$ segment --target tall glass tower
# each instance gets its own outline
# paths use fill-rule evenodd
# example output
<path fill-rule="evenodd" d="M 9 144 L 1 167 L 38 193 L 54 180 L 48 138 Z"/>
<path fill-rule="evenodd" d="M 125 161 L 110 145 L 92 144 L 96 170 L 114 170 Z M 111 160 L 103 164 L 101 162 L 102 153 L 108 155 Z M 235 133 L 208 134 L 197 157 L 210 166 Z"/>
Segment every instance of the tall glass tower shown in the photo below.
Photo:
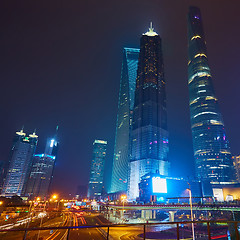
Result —
<path fill-rule="evenodd" d="M 123 48 L 123 57 L 120 86 L 118 108 L 118 113 L 116 127 L 115 145 L 114 150 L 113 167 L 111 185 L 111 192 L 127 191 L 127 186 L 128 168 L 129 160 L 130 152 L 129 154 L 130 135 L 130 131 L 132 119 L 132 113 L 134 105 L 134 98 L 136 82 L 138 59 L 139 53 L 139 49 L 131 48 Z"/>
<path fill-rule="evenodd" d="M 31 170 L 28 181 L 27 180 L 27 185 L 26 189 L 25 194 L 28 198 L 33 199 L 36 197 L 40 197 L 42 199 L 47 198 L 49 195 L 49 190 L 51 182 L 53 177 L 53 173 L 55 162 L 56 157 L 54 156 L 49 155 L 45 154 L 35 154 L 33 158 L 33 160 Z"/>
<path fill-rule="evenodd" d="M 16 132 L 12 147 L 9 167 L 4 184 L 2 192 L 2 195 L 7 196 L 12 196 L 16 195 L 20 196 L 24 196 L 24 194 L 29 176 L 32 163 L 33 155 L 35 152 L 38 140 L 38 136 L 34 133 L 28 136 L 21 130 L 20 132 Z"/>
<path fill-rule="evenodd" d="M 88 189 L 88 197 L 92 199 L 98 199 L 101 197 L 103 189 L 103 178 L 105 161 L 106 155 L 107 141 L 99 140 L 95 140 L 93 144 L 93 155 L 91 164 L 91 168 L 89 184 Z"/>
<path fill-rule="evenodd" d="M 158 172 L 162 175 L 167 175 L 169 166 L 168 157 L 168 138 L 167 123 L 166 100 L 165 85 L 163 63 L 161 45 L 161 37 L 155 32 L 154 32 L 151 25 L 148 32 L 142 35 L 140 42 L 140 50 L 137 74 L 133 117 L 131 143 L 131 157 L 129 165 L 128 199 L 135 200 L 139 195 L 139 189 L 138 185 L 142 176 L 148 173 L 154 173 Z"/>
<path fill-rule="evenodd" d="M 47 143 L 46 145 L 45 152 L 42 154 L 35 154 L 32 163 L 30 174 L 28 179 L 26 188 L 25 195 L 32 199 L 35 197 L 40 197 L 43 199 L 48 197 L 51 183 L 53 178 L 53 173 L 57 155 L 58 151 L 58 148 L 59 144 L 57 138 L 57 131 L 55 135 L 53 138 L 51 138 L 47 139 Z M 58 126 L 57 129 L 58 131 Z"/>
<path fill-rule="evenodd" d="M 208 63 L 206 44 L 202 23 L 202 19 L 200 11 L 197 7 L 190 7 L 188 15 L 188 55 L 189 59 L 188 66 L 188 81 L 190 104 L 191 123 L 194 152 L 196 172 L 197 177 L 203 180 L 207 180 L 213 183 L 222 183 L 231 181 L 233 177 L 232 171 L 233 169 L 233 164 L 229 147 L 229 143 L 226 134 L 222 116 L 219 109 L 218 100 L 215 95 L 213 86 L 211 73 Z"/>

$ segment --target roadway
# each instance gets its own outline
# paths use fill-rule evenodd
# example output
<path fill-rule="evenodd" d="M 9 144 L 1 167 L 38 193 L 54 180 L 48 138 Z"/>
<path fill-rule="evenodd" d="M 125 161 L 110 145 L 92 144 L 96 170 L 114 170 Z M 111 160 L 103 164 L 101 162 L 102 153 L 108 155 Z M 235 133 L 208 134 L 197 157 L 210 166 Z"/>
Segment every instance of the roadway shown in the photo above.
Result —
<path fill-rule="evenodd" d="M 98 218 L 98 214 L 91 214 L 83 212 L 71 212 L 65 211 L 61 217 L 57 217 L 49 220 L 43 223 L 42 227 L 78 226 L 82 226 L 107 225 L 104 223 Z M 133 239 L 138 240 L 142 239 L 143 230 L 143 226 L 133 226 L 121 227 L 117 226 L 110 228 L 110 232 L 111 240 L 126 240 Z M 102 240 L 107 239 L 103 236 L 106 236 L 107 228 L 88 228 L 84 229 L 70 229 L 69 240 Z M 67 238 L 68 230 L 62 229 L 52 231 L 48 230 L 36 231 L 32 231 L 27 234 L 27 240 L 64 240 Z M 152 225 L 146 227 L 146 234 L 160 233 L 161 231 L 161 236 L 165 238 L 173 232 L 175 238 L 176 232 L 175 226 L 167 225 Z M 1 233 L 0 238 L 2 240 L 10 240 L 23 239 L 23 233 Z M 189 238 L 188 229 L 184 237 Z"/>
<path fill-rule="evenodd" d="M 72 226 L 76 226 L 97 225 L 101 223 L 96 214 L 89 215 L 85 213 L 75 212 L 65 212 L 62 217 L 58 217 L 48 220 L 41 225 L 43 227 L 49 227 Z M 65 240 L 69 230 L 61 229 L 59 230 L 50 230 L 34 231 L 30 231 L 27 233 L 26 240 L 38 240 L 36 239 L 43 240 Z M 93 228 L 89 228 L 85 229 L 71 229 L 70 232 L 69 239 L 73 240 L 77 239 L 90 240 L 105 240 L 104 236 L 105 232 L 101 229 Z M 2 232 L 4 233 L 0 233 L 0 240 L 10 240 L 23 239 L 24 232 L 10 232 L 6 233 Z M 30 224 L 29 227 L 34 227 Z M 38 228 L 39 226 L 33 226 Z"/>
<path fill-rule="evenodd" d="M 105 240 L 105 238 L 100 230 L 96 228 L 89 228 L 87 229 L 71 229 L 69 235 L 69 239 L 72 240 Z M 88 215 L 81 213 L 77 213 L 71 212 L 73 213 L 69 213 L 70 221 L 68 225 L 69 226 L 78 226 L 91 225 L 95 225 L 99 222 L 96 215 Z M 52 235 L 45 239 L 48 240 L 63 240 L 66 238 L 67 234 L 67 230 L 56 230 Z"/>

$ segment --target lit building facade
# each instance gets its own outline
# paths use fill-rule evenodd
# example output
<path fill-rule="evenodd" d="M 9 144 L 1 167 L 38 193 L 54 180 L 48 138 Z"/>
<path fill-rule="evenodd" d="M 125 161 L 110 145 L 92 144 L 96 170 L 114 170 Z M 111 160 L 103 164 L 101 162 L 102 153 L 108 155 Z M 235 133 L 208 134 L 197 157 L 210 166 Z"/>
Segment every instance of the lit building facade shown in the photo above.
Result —
<path fill-rule="evenodd" d="M 95 140 L 93 144 L 93 154 L 92 158 L 91 167 L 90 177 L 88 189 L 88 198 L 94 199 L 98 199 L 101 197 L 103 189 L 103 184 L 104 168 L 106 155 L 107 141 L 99 140 Z"/>
<path fill-rule="evenodd" d="M 20 132 L 16 132 L 11 151 L 10 158 L 9 168 L 7 172 L 5 181 L 3 186 L 2 195 L 5 196 L 15 196 L 13 195 L 23 196 L 26 188 L 27 181 L 29 177 L 33 156 L 34 155 L 38 140 L 38 136 L 34 133 L 28 136 L 21 130 Z"/>
<path fill-rule="evenodd" d="M 48 197 L 49 193 L 50 186 L 52 181 L 54 168 L 57 155 L 58 151 L 58 145 L 57 136 L 54 137 L 47 140 L 47 142 L 44 154 L 35 154 L 33 160 L 31 169 L 29 177 L 26 188 L 25 194 L 28 198 L 32 199 L 36 197 L 40 197 L 43 199 L 47 197 Z"/>
<path fill-rule="evenodd" d="M 235 170 L 236 175 L 236 179 L 240 184 L 240 156 L 233 156 L 233 162 Z"/>
<path fill-rule="evenodd" d="M 131 48 L 123 48 L 123 58 L 121 74 L 121 78 L 119 95 L 118 110 L 116 129 L 115 143 L 114 152 L 113 165 L 111 185 L 111 192 L 114 193 L 114 192 L 127 191 L 128 166 L 129 162 L 130 151 L 129 143 L 130 145 L 130 137 L 132 117 L 132 113 L 134 106 L 134 100 L 136 84 L 137 69 L 138 63 L 139 49 Z"/>
<path fill-rule="evenodd" d="M 140 49 L 136 85 L 131 138 L 131 156 L 129 166 L 128 197 L 129 200 L 134 200 L 139 197 L 139 189 L 138 185 L 142 176 L 148 173 L 158 173 L 165 176 L 168 175 L 169 164 L 168 159 L 168 138 L 167 123 L 166 100 L 165 85 L 163 63 L 161 45 L 161 37 L 150 27 L 149 31 L 142 35 L 140 42 Z"/>
<path fill-rule="evenodd" d="M 27 184 L 25 194 L 28 198 L 32 199 L 36 197 L 41 197 L 41 199 L 43 199 L 47 197 L 49 193 L 49 189 L 51 181 L 52 181 L 54 165 L 55 165 L 55 156 L 53 156 L 45 154 L 36 154 L 34 156 L 30 174 Z"/>
<path fill-rule="evenodd" d="M 0 161 L 0 193 L 2 192 L 4 181 L 5 181 L 6 173 L 8 169 L 8 162 L 6 161 L 2 161 L 4 160 Z"/>
<path fill-rule="evenodd" d="M 233 180 L 233 164 L 228 140 L 226 134 L 222 116 L 219 109 L 218 100 L 215 95 L 212 80 L 212 78 L 208 62 L 206 45 L 202 22 L 201 14 L 199 9 L 195 7 L 190 7 L 188 18 L 188 55 L 189 59 L 188 66 L 188 81 L 190 104 L 191 123 L 193 143 L 197 179 L 208 180 L 212 183 L 218 183 L 222 184 Z"/>
<path fill-rule="evenodd" d="M 139 191 L 140 195 L 139 196 L 140 200 L 146 203 L 151 202 L 176 202 L 176 203 L 180 200 L 184 202 L 189 201 L 189 193 L 188 189 L 190 184 L 193 200 L 196 202 L 200 202 L 202 197 L 208 197 L 213 198 L 213 193 L 212 186 L 208 183 L 204 183 L 198 180 L 192 180 L 180 178 L 167 177 L 163 177 L 159 174 L 155 173 L 150 173 L 143 176 L 139 184 Z"/>

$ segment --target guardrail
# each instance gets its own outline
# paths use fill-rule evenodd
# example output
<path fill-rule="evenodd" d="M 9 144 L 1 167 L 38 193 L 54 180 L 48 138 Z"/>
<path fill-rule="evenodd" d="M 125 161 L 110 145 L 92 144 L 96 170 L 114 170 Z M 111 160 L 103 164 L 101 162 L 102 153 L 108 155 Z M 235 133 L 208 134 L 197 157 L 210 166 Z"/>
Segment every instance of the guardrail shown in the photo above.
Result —
<path fill-rule="evenodd" d="M 180 222 L 170 222 L 148 223 L 126 224 L 115 224 L 97 225 L 93 225 L 85 226 L 87 225 L 77 226 L 73 226 L 53 227 L 49 227 L 29 228 L 7 229 L 1 229 L 0 232 L 24 232 L 23 240 L 26 240 L 27 234 L 30 231 L 52 230 L 67 230 L 67 235 L 65 239 L 70 240 L 70 231 L 74 229 L 79 229 L 100 228 L 107 228 L 107 231 L 105 235 L 104 233 L 106 240 L 110 240 L 110 228 L 120 227 L 141 226 L 142 226 L 143 239 L 145 240 L 146 238 L 146 226 L 168 225 L 174 225 L 176 226 L 177 240 L 180 240 L 180 226 L 183 224 L 207 224 L 207 232 L 208 240 L 212 240 L 210 224 L 219 224 L 223 223 L 228 224 L 232 224 L 234 225 L 234 229 L 235 237 L 230 239 L 233 239 L 240 240 L 238 226 L 240 223 L 240 221 L 184 221 Z"/>

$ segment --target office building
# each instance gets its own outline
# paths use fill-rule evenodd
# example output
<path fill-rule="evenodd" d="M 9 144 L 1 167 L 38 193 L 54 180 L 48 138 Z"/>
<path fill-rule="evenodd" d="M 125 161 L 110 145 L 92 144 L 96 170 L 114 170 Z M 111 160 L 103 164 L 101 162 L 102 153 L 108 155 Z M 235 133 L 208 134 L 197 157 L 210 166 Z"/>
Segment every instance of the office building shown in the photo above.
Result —
<path fill-rule="evenodd" d="M 58 147 L 57 132 L 56 135 L 52 138 L 47 139 L 46 147 L 45 148 L 45 152 L 42 154 L 35 154 L 33 160 L 29 177 L 26 189 L 25 194 L 28 198 L 33 199 L 36 197 L 40 197 L 42 199 L 47 198 L 49 195 L 50 186 L 52 181 L 54 168 L 56 159 L 58 151 Z"/>
<path fill-rule="evenodd" d="M 168 175 L 169 164 L 168 159 L 168 139 L 167 122 L 166 101 L 165 84 L 163 62 L 160 36 L 156 32 L 155 33 L 151 25 L 148 32 L 142 35 L 140 42 L 140 50 L 137 74 L 135 95 L 133 115 L 133 119 L 131 137 L 131 156 L 129 166 L 128 199 L 130 200 L 134 200 L 139 197 L 139 190 L 138 186 L 141 177 L 148 173 L 158 173 L 164 176 Z"/>
<path fill-rule="evenodd" d="M 206 44 L 206 40 L 204 34 L 202 22 L 202 17 L 200 11 L 197 7 L 190 7 L 188 15 L 188 56 L 189 60 L 188 65 L 188 81 L 190 106 L 191 122 L 193 145 L 196 170 L 196 175 L 199 179 L 208 180 L 213 184 L 223 184 L 234 180 L 233 165 L 231 154 L 223 120 L 221 113 L 220 113 L 218 101 L 214 92 L 211 72 L 209 67 Z"/>
<path fill-rule="evenodd" d="M 9 168 L 7 172 L 3 187 L 2 194 L 4 196 L 15 196 L 13 195 L 24 196 L 25 191 L 28 178 L 29 178 L 30 170 L 32 163 L 33 155 L 34 155 L 38 140 L 38 136 L 34 133 L 28 136 L 21 130 L 20 132 L 16 132 L 16 134 L 14 138 L 10 156 Z"/>
<path fill-rule="evenodd" d="M 114 151 L 113 164 L 112 176 L 111 185 L 111 192 L 126 192 L 127 190 L 128 167 L 129 161 L 130 151 L 130 137 L 132 117 L 132 113 L 134 105 L 135 90 L 136 82 L 138 59 L 139 53 L 139 49 L 131 48 L 123 48 L 123 57 L 121 75 L 120 89 L 119 94 L 118 111 L 116 127 L 116 131 Z"/>
<path fill-rule="evenodd" d="M 234 168 L 236 176 L 236 180 L 240 183 L 240 156 L 233 156 L 233 160 Z"/>
<path fill-rule="evenodd" d="M 8 164 L 9 162 L 1 160 L 0 163 L 0 193 L 2 193 L 3 186 L 6 176 L 6 175 L 8 168 Z"/>
<path fill-rule="evenodd" d="M 101 197 L 103 189 L 103 178 L 105 161 L 106 155 L 107 141 L 99 140 L 95 140 L 93 144 L 93 154 L 91 164 L 91 168 L 89 184 L 88 189 L 88 198 L 93 199 L 98 199 Z"/>
<path fill-rule="evenodd" d="M 30 199 L 35 199 L 33 198 L 39 197 L 42 199 L 47 198 L 49 194 L 49 188 L 53 177 L 53 173 L 55 162 L 56 157 L 54 156 L 49 155 L 45 154 L 35 154 L 34 156 L 30 174 L 27 184 L 25 195 L 27 197 Z"/>

